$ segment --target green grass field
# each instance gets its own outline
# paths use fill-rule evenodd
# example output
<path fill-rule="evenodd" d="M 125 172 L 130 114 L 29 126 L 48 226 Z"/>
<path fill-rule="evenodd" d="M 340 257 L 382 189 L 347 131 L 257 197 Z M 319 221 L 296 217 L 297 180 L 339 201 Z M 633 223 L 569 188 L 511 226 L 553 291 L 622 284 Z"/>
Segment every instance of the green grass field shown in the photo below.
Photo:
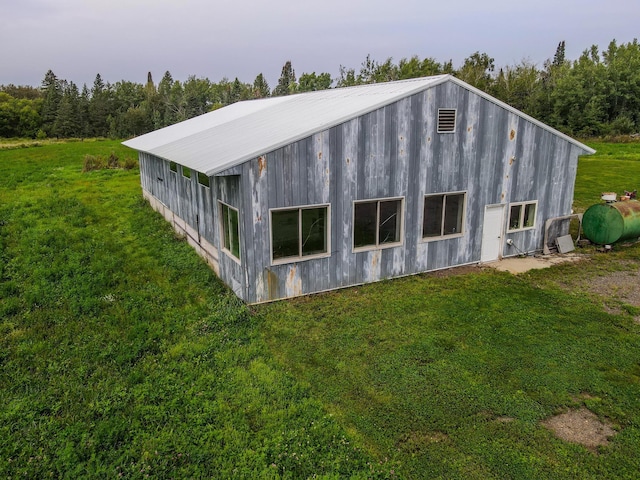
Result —
<path fill-rule="evenodd" d="M 587 250 L 590 260 L 518 276 L 478 268 L 464 275 L 426 274 L 251 308 L 238 301 L 181 238 L 141 198 L 138 170 L 100 170 L 82 173 L 83 155 L 134 155 L 114 141 L 88 141 L 0 150 L 0 442 L 0 478 L 635 478 L 640 470 L 640 324 L 640 309 L 615 289 L 605 296 L 590 291 L 591 280 L 616 275 L 639 276 L 640 245 L 624 247 L 604 256 Z M 640 178 L 640 144 L 592 144 L 600 153 L 580 160 L 575 209 L 597 202 L 601 191 L 637 188 L 628 182 Z M 555 413 L 583 405 L 613 425 L 618 435 L 596 451 L 558 439 L 539 422 Z"/>

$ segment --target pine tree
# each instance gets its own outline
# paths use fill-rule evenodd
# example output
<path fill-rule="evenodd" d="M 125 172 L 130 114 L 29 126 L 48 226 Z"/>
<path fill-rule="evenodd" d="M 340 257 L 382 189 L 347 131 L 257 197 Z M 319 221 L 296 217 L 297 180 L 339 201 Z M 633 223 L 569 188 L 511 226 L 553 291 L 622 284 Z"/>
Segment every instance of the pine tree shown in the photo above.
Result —
<path fill-rule="evenodd" d="M 91 99 L 89 108 L 91 131 L 92 135 L 99 137 L 103 137 L 108 135 L 109 129 L 108 118 L 111 112 L 109 110 L 109 104 L 110 88 L 106 85 L 104 83 L 99 73 L 98 73 L 95 78 L 91 92 Z"/>
<path fill-rule="evenodd" d="M 52 70 L 48 70 L 42 82 L 41 88 L 44 96 L 42 106 L 41 112 L 42 130 L 49 136 L 54 135 L 53 127 L 58 113 L 58 109 L 62 96 L 62 81 L 58 79 Z"/>
<path fill-rule="evenodd" d="M 58 113 L 53 126 L 53 133 L 58 137 L 66 138 L 79 136 L 81 131 L 81 126 L 79 114 L 79 92 L 77 86 L 72 82 L 65 86 L 62 98 L 59 104 Z"/>
<path fill-rule="evenodd" d="M 294 69 L 293 69 L 291 61 L 287 61 L 283 67 L 281 75 L 279 79 L 278 84 L 275 88 L 273 92 L 273 96 L 281 96 L 288 95 L 295 92 L 297 89 L 296 78 Z"/>
<path fill-rule="evenodd" d="M 262 73 L 261 73 L 256 76 L 253 85 L 253 90 L 252 92 L 253 98 L 263 98 L 268 97 L 270 93 L 270 89 L 268 84 Z"/>

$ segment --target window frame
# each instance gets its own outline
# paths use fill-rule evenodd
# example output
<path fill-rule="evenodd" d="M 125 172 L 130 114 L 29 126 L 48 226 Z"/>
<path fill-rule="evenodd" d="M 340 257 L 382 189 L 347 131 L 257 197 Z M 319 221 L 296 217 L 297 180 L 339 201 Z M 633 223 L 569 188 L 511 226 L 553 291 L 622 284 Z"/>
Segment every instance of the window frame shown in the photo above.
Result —
<path fill-rule="evenodd" d="M 457 124 L 457 108 L 438 108 L 436 125 L 437 133 L 442 134 L 451 133 L 455 133 Z M 453 124 L 451 129 L 441 129 L 441 112 L 453 112 Z"/>
<path fill-rule="evenodd" d="M 538 211 L 538 200 L 530 200 L 532 201 L 515 202 L 511 202 L 508 206 L 507 229 L 508 233 L 525 231 L 535 229 L 536 227 L 536 219 Z M 524 220 L 526 209 L 526 207 L 534 204 L 535 208 L 533 218 L 533 223 L 529 226 L 524 226 Z M 512 207 L 517 207 L 515 206 L 520 206 L 519 219 L 519 227 L 511 228 L 511 217 Z"/>
<path fill-rule="evenodd" d="M 220 250 L 222 251 L 233 260 L 240 264 L 242 256 L 241 251 L 241 241 L 240 224 L 241 226 L 239 210 L 236 208 L 218 199 L 219 210 L 220 240 Z M 230 248 L 227 247 L 226 242 L 227 235 L 225 233 L 224 209 L 226 208 L 235 211 L 238 217 L 237 232 L 238 254 L 237 258 Z M 230 234 L 228 238 L 232 238 Z"/>
<path fill-rule="evenodd" d="M 331 256 L 331 203 L 324 203 L 320 204 L 304 205 L 289 207 L 269 208 L 269 244 L 271 265 L 279 265 L 329 257 Z M 273 212 L 284 212 L 287 211 L 298 211 L 298 255 L 274 259 L 273 224 Z M 325 230 L 326 252 L 307 255 L 302 255 L 302 237 L 301 233 L 302 225 L 302 210 L 321 209 L 322 208 L 326 209 L 326 226 Z"/>
<path fill-rule="evenodd" d="M 421 241 L 424 242 L 436 241 L 461 237 L 465 235 L 466 231 L 467 193 L 467 191 L 453 191 L 449 192 L 429 193 L 423 195 L 422 212 L 422 220 L 420 230 Z M 441 234 L 438 236 L 424 236 L 424 231 L 425 213 L 424 215 L 425 204 L 427 197 L 436 197 L 439 196 L 443 196 L 442 211 L 442 215 L 440 225 L 440 230 Z M 460 232 L 449 234 L 444 234 L 444 228 L 446 216 L 446 196 L 463 195 L 462 215 Z"/>
<path fill-rule="evenodd" d="M 210 188 L 210 177 L 206 175 L 207 174 L 198 171 L 197 174 L 197 179 L 199 184 L 207 188 Z M 206 179 L 206 183 L 205 184 L 202 180 L 202 178 L 204 178 Z"/>
<path fill-rule="evenodd" d="M 177 174 L 178 169 L 178 165 L 177 163 L 173 161 L 169 161 L 169 168 L 171 173 Z"/>
<path fill-rule="evenodd" d="M 397 197 L 387 197 L 358 200 L 354 200 L 352 203 L 352 252 L 355 253 L 374 250 L 379 250 L 388 248 L 392 248 L 404 245 L 405 229 L 405 196 L 399 196 Z M 358 247 L 355 246 L 356 211 L 356 204 L 376 203 L 376 229 L 375 233 L 376 243 Z M 400 220 L 399 241 L 379 244 L 380 224 L 380 202 L 400 201 Z"/>
<path fill-rule="evenodd" d="M 181 165 L 181 172 L 183 177 L 186 178 L 191 179 L 192 177 L 192 172 L 190 168 L 186 167 Z"/>

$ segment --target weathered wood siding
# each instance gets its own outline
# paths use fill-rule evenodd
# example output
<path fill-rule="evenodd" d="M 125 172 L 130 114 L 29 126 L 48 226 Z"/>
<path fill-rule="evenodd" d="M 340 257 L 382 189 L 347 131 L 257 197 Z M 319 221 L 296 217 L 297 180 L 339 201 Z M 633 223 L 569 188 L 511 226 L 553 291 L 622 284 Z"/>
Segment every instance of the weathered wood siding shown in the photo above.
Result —
<path fill-rule="evenodd" d="M 507 208 L 504 221 L 505 239 L 511 237 L 521 251 L 542 250 L 544 220 L 570 212 L 578 156 L 582 151 L 560 137 L 450 81 L 249 161 L 234 170 L 240 174 L 242 196 L 243 250 L 247 282 L 245 301 L 256 302 L 288 297 L 480 261 L 484 210 L 486 205 L 537 200 L 536 229 L 506 233 Z M 331 210 L 331 253 L 329 257 L 272 265 L 270 251 L 270 209 L 329 203 Z M 400 246 L 353 253 L 353 201 L 388 197 L 404 197 L 404 238 Z M 464 236 L 428 241 L 421 239 L 424 194 L 461 191 L 467 194 Z M 456 108 L 456 129 L 454 133 L 437 133 L 437 108 Z M 518 253 L 505 243 L 502 254 L 506 256 Z"/>
<path fill-rule="evenodd" d="M 222 279 L 245 301 L 252 303 L 316 292 L 480 261 L 485 205 L 501 204 L 507 206 L 505 210 L 502 256 L 518 253 L 505 243 L 509 237 L 521 251 L 542 250 L 545 219 L 570 213 L 578 155 L 584 153 L 579 147 L 518 115 L 452 82 L 447 82 L 253 159 L 211 178 L 211 188 L 200 186 L 195 171 L 190 179 L 170 171 L 168 162 L 146 154 L 140 154 L 142 188 L 182 222 L 196 249 L 215 250 L 215 268 Z M 331 255 L 324 257 L 271 265 L 270 208 L 330 205 Z M 353 201 L 399 197 L 404 199 L 404 232 L 401 246 L 353 252 Z M 426 241 L 422 237 L 423 207 L 425 194 L 467 192 L 463 235 Z M 239 210 L 241 261 L 234 259 L 221 248 L 219 200 Z M 535 229 L 507 233 L 508 207 L 509 203 L 537 201 Z M 438 108 L 457 109 L 456 128 L 454 133 L 437 133 Z"/>

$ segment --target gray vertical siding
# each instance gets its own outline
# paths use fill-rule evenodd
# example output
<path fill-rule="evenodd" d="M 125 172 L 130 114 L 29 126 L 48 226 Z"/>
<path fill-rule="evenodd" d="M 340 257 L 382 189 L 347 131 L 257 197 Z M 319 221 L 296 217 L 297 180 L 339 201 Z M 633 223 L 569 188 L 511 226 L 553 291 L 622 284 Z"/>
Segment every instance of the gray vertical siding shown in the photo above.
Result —
<path fill-rule="evenodd" d="M 257 302 L 314 292 L 480 261 L 483 216 L 485 205 L 538 200 L 536 229 L 508 233 L 520 249 L 530 251 L 542 249 L 544 219 L 570 212 L 578 155 L 584 152 L 556 135 L 453 83 L 446 83 L 286 146 L 243 165 L 241 182 L 250 212 L 243 212 L 247 258 L 247 302 Z M 327 203 L 331 205 L 331 256 L 271 266 L 269 218 L 269 209 Z M 353 201 L 387 197 L 404 197 L 404 243 L 398 247 L 352 252 Z M 421 239 L 424 194 L 467 191 L 464 236 L 431 241 Z M 447 134 L 436 133 L 437 108 L 456 108 L 456 132 Z M 503 255 L 515 254 L 505 243 Z M 509 209 L 505 213 L 505 231 Z"/>
<path fill-rule="evenodd" d="M 212 179 L 210 189 L 198 184 L 196 174 L 190 180 L 169 171 L 168 162 L 141 153 L 141 185 L 167 205 L 212 244 L 220 249 L 218 199 L 236 208 L 240 211 L 241 264 L 220 252 L 220 276 L 244 300 L 252 303 L 316 292 L 480 261 L 485 205 L 538 200 L 535 229 L 506 233 L 522 251 L 542 250 L 544 220 L 570 212 L 578 156 L 584 151 L 557 135 L 452 82 L 447 82 L 287 145 L 237 166 Z M 270 209 L 311 205 L 330 204 L 331 255 L 325 257 L 274 265 L 271 261 Z M 401 246 L 353 252 L 353 201 L 401 196 L 404 200 L 404 233 Z M 423 200 L 426 193 L 467 192 L 463 236 L 427 241 L 422 240 Z M 455 133 L 437 133 L 437 108 L 455 108 L 457 113 Z M 505 242 L 502 255 L 515 254 Z M 504 222 L 505 232 L 508 213 L 507 207 Z"/>

